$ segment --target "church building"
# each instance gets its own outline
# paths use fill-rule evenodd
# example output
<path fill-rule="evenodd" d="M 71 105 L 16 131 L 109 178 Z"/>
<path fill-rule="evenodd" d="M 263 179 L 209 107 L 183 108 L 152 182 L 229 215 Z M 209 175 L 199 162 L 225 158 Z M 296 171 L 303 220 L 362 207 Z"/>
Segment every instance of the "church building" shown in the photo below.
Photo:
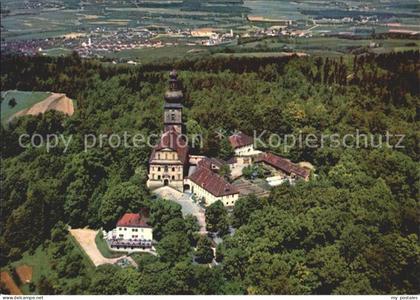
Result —
<path fill-rule="evenodd" d="M 149 178 L 147 182 L 147 186 L 152 189 L 164 186 L 169 186 L 183 192 L 183 186 L 184 178 L 188 171 L 188 153 L 189 151 L 187 143 L 182 135 L 183 126 L 182 119 L 182 107 L 183 94 L 178 80 L 176 71 L 170 72 L 169 89 L 165 94 L 164 117 L 164 132 L 158 144 L 154 147 L 149 160 Z"/>

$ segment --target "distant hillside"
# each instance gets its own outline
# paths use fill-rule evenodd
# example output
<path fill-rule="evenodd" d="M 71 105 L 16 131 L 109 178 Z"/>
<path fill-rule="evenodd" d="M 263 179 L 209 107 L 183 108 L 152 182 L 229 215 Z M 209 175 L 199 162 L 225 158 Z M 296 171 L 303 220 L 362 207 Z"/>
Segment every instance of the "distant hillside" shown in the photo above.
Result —
<path fill-rule="evenodd" d="M 24 91 L 10 90 L 1 93 L 1 123 L 4 124 L 16 117 L 26 115 L 36 115 L 40 113 L 43 113 L 49 110 L 57 110 L 69 115 L 72 115 L 74 111 L 73 101 L 71 99 L 67 98 L 65 94 L 61 94 L 49 92 Z"/>

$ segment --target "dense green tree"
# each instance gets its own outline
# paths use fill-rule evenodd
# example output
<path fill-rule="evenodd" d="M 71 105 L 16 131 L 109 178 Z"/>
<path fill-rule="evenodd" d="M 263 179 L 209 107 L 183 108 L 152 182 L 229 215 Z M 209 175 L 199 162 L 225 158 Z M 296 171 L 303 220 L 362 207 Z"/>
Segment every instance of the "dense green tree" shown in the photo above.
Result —
<path fill-rule="evenodd" d="M 37 287 L 40 294 L 45 295 L 54 295 L 56 292 L 53 286 L 49 280 L 46 277 L 42 276 L 41 276 L 37 284 Z"/>
<path fill-rule="evenodd" d="M 156 247 L 158 253 L 162 261 L 171 263 L 175 263 L 188 258 L 191 251 L 191 247 L 188 238 L 186 234 L 182 232 L 176 232 L 164 237 L 165 238 L 161 239 Z"/>
<path fill-rule="evenodd" d="M 171 201 L 169 201 L 160 199 L 152 203 L 150 217 L 150 222 L 154 229 L 153 233 L 155 239 L 159 241 L 163 236 L 163 227 L 171 220 L 177 218 L 182 218 L 181 206 Z"/>
<path fill-rule="evenodd" d="M 198 240 L 197 245 L 197 249 L 195 253 L 196 257 L 196 261 L 203 264 L 212 262 L 212 261 L 214 257 L 211 241 L 207 236 L 202 235 Z"/>
<path fill-rule="evenodd" d="M 231 170 L 229 165 L 225 164 L 219 169 L 219 171 L 218 172 L 220 176 L 224 177 L 227 181 L 231 181 Z"/>
<path fill-rule="evenodd" d="M 271 294 L 275 293 L 306 294 L 418 294 L 419 165 L 417 108 L 419 104 L 418 50 L 377 55 L 373 54 L 339 58 L 323 57 L 213 57 L 135 66 L 103 64 L 96 60 L 82 59 L 75 54 L 67 57 L 27 57 L 2 55 L 1 91 L 13 89 L 63 92 L 77 101 L 76 113 L 70 118 L 53 111 L 35 116 L 24 116 L 1 128 L 0 261 L 2 266 L 19 259 L 26 250 L 34 250 L 40 244 L 51 261 L 51 274 L 36 283 L 39 292 L 50 294 Z M 185 112 L 188 133 L 203 132 L 203 147 L 192 152 L 229 159 L 233 152 L 226 138 L 221 142 L 216 134 L 218 128 L 239 129 L 248 132 L 267 133 L 261 138 L 266 143 L 270 133 L 319 136 L 357 132 L 378 137 L 386 132 L 403 134 L 402 148 L 376 147 L 357 147 L 357 141 L 348 141 L 349 147 L 335 147 L 327 142 L 321 149 L 298 145 L 287 149 L 284 140 L 278 146 L 258 145 L 294 161 L 308 161 L 315 165 L 317 176 L 307 183 L 285 184 L 272 189 L 267 201 L 239 200 L 232 213 L 232 221 L 237 229 L 229 236 L 229 220 L 222 204 L 207 209 L 208 229 L 224 237 L 216 252 L 217 266 L 192 264 L 190 245 L 196 244 L 198 227 L 194 217 L 182 218 L 181 207 L 171 201 L 155 200 L 151 203 L 151 218 L 159 256 L 141 256 L 138 269 L 122 269 L 111 265 L 90 269 L 68 241 L 64 224 L 74 227 L 100 227 L 105 220 L 110 225 L 125 211 L 136 211 L 138 205 L 148 205 L 148 193 L 145 187 L 149 147 L 110 147 L 105 144 L 84 150 L 85 134 L 140 134 L 161 133 L 162 95 L 166 73 L 175 65 L 181 72 L 185 90 Z M 48 152 L 45 146 L 24 148 L 18 144 L 19 135 L 36 133 L 44 137 L 53 133 L 73 138 L 66 152 L 62 145 Z M 390 141 L 395 145 L 398 138 L 393 136 Z"/>
<path fill-rule="evenodd" d="M 240 198 L 235 204 L 232 214 L 232 223 L 233 227 L 238 228 L 243 225 L 247 223 L 250 216 L 253 212 L 260 210 L 263 206 L 261 200 L 256 197 L 254 193 L 245 197 Z"/>
<path fill-rule="evenodd" d="M 230 158 L 234 155 L 234 150 L 229 141 L 228 138 L 224 138 L 220 140 L 220 148 L 219 157 L 222 159 L 226 160 Z"/>
<path fill-rule="evenodd" d="M 123 214 L 129 211 L 134 212 L 139 212 L 143 208 L 147 208 L 149 203 L 145 200 L 144 193 L 138 186 L 133 184 L 129 182 L 125 182 L 115 185 L 111 186 L 103 197 L 101 205 L 99 211 L 104 228 L 107 230 L 114 228 L 117 221 Z"/>
<path fill-rule="evenodd" d="M 196 216 L 190 215 L 186 215 L 184 219 L 184 221 L 186 232 L 192 246 L 195 246 L 198 238 L 199 234 L 200 227 Z"/>
<path fill-rule="evenodd" d="M 227 212 L 222 202 L 219 200 L 208 206 L 205 212 L 207 230 L 211 232 L 216 232 L 220 230 L 226 231 Z"/>

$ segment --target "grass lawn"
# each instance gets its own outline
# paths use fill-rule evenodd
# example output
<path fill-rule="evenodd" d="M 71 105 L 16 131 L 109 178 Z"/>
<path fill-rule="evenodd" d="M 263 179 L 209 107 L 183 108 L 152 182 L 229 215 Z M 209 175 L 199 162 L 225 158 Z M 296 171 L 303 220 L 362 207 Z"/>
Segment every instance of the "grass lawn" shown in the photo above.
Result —
<path fill-rule="evenodd" d="M 49 277 L 53 276 L 54 272 L 52 268 L 50 254 L 48 253 L 48 249 L 44 249 L 41 244 L 33 253 L 25 252 L 20 260 L 13 262 L 9 265 L 11 268 L 15 268 L 21 265 L 27 265 L 32 267 L 32 282 L 36 285 L 42 276 Z M 74 245 L 77 251 L 79 251 L 83 258 L 83 261 L 87 268 L 87 272 L 91 272 L 95 269 L 93 264 L 75 240 L 74 241 L 69 233 L 69 239 Z M 31 292 L 29 289 L 29 284 L 24 283 L 16 282 L 23 293 L 26 294 L 38 293 L 37 289 Z M 6 266 L 3 270 L 7 270 Z"/>
<path fill-rule="evenodd" d="M 36 285 L 39 280 L 41 276 L 49 276 L 52 274 L 52 270 L 50 262 L 47 251 L 41 245 L 37 248 L 33 254 L 29 253 L 30 252 L 25 252 L 20 260 L 12 263 L 10 265 L 13 269 L 21 265 L 27 265 L 32 267 L 32 282 Z M 25 294 L 31 294 L 29 288 L 29 284 L 24 283 L 16 282 L 21 290 Z"/>
<path fill-rule="evenodd" d="M 72 242 L 76 249 L 81 255 L 86 266 L 91 267 L 88 269 L 92 270 L 96 267 L 95 266 L 92 261 L 80 245 L 73 236 L 69 233 L 68 236 L 71 242 Z"/>
<path fill-rule="evenodd" d="M 41 276 L 47 276 L 51 275 L 52 271 L 50 260 L 47 253 L 46 249 L 43 249 L 42 245 L 37 248 L 33 254 L 28 253 L 30 252 L 25 252 L 20 260 L 10 264 L 14 268 L 25 264 L 32 267 L 32 282 L 37 283 Z M 21 286 L 23 292 L 26 285 Z"/>
<path fill-rule="evenodd" d="M 48 92 L 26 91 L 8 90 L 10 91 L 1 92 L 2 101 L 1 104 L 1 121 L 4 125 L 12 115 L 21 110 L 28 108 L 37 103 L 45 99 L 52 94 Z M 16 105 L 13 107 L 9 105 L 9 101 L 14 98 L 16 101 Z"/>
<path fill-rule="evenodd" d="M 98 249 L 104 257 L 109 258 L 113 258 L 120 257 L 128 253 L 124 252 L 119 252 L 113 251 L 109 248 L 107 243 L 106 242 L 103 238 L 102 231 L 100 230 L 96 236 L 95 238 L 95 242 Z"/>

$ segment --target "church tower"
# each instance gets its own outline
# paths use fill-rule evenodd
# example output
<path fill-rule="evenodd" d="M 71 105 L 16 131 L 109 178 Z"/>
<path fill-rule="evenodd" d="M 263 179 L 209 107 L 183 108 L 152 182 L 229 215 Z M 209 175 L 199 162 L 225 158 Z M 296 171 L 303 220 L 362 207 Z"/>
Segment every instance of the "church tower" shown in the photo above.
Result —
<path fill-rule="evenodd" d="M 182 107 L 183 94 L 180 84 L 178 80 L 176 71 L 170 72 L 169 87 L 165 94 L 164 115 L 164 132 L 161 137 L 159 143 L 153 149 L 149 161 L 149 177 L 147 182 L 147 186 L 152 189 L 164 186 L 169 186 L 182 192 L 184 187 L 184 178 L 188 175 L 189 153 L 189 149 L 186 140 L 181 136 L 182 132 Z"/>
<path fill-rule="evenodd" d="M 176 71 L 174 70 L 170 73 L 169 86 L 169 90 L 167 90 L 164 97 L 165 101 L 164 110 L 164 130 L 165 132 L 172 128 L 179 133 L 182 133 L 182 112 L 183 104 L 182 106 L 183 95 Z"/>

